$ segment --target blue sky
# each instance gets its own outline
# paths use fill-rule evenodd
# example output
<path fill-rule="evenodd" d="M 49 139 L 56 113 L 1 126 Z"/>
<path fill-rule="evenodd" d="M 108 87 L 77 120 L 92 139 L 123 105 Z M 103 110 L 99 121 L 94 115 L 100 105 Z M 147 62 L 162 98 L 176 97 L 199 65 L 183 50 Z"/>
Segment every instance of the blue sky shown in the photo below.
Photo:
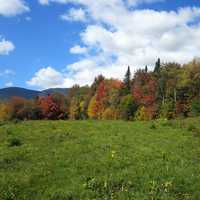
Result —
<path fill-rule="evenodd" d="M 106 1 L 101 0 L 57 0 L 0 0 L 0 87 L 11 86 L 17 86 L 35 89 L 43 89 L 51 87 L 70 87 L 76 83 L 81 85 L 90 84 L 96 75 L 100 73 L 107 77 L 122 78 L 128 64 L 134 71 L 146 65 L 152 68 L 154 62 L 158 56 L 164 61 L 173 61 L 184 63 L 199 55 L 200 51 L 200 44 L 199 40 L 200 32 L 200 4 L 199 0 L 113 0 Z"/>

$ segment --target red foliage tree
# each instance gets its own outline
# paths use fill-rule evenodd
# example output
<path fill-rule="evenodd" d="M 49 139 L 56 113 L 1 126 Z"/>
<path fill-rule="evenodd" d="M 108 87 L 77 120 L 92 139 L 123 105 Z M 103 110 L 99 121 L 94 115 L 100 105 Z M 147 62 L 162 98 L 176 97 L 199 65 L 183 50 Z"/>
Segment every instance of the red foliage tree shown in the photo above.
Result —
<path fill-rule="evenodd" d="M 156 99 L 156 82 L 151 74 L 144 72 L 146 71 L 138 71 L 135 76 L 134 81 L 132 93 L 135 101 L 136 101 L 136 103 L 140 105 L 149 106 L 155 103 Z"/>
<path fill-rule="evenodd" d="M 43 118 L 48 119 L 53 119 L 51 120 L 59 119 L 63 119 L 65 115 L 65 110 L 63 106 L 63 102 L 56 98 L 57 97 L 53 95 L 49 95 L 45 97 L 40 97 L 38 101 L 39 101 L 39 104 L 42 110 L 42 112 Z"/>

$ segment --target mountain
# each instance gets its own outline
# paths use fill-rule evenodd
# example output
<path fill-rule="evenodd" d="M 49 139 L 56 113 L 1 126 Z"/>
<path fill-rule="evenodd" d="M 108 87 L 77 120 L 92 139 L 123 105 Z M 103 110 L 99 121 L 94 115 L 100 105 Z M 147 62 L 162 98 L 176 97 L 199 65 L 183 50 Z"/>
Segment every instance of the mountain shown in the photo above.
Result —
<path fill-rule="evenodd" d="M 43 90 L 42 93 L 44 95 L 46 95 L 54 93 L 59 93 L 65 95 L 68 93 L 69 89 L 70 88 L 49 88 L 51 89 Z"/>
<path fill-rule="evenodd" d="M 45 96 L 49 94 L 56 93 L 60 93 L 66 95 L 69 89 L 67 88 L 52 88 L 45 90 L 41 91 L 31 90 L 23 88 L 17 87 L 10 87 L 6 88 L 0 89 L 0 99 L 7 100 L 5 99 L 10 99 L 11 97 L 16 96 L 28 99 L 32 99 L 38 96 Z"/>

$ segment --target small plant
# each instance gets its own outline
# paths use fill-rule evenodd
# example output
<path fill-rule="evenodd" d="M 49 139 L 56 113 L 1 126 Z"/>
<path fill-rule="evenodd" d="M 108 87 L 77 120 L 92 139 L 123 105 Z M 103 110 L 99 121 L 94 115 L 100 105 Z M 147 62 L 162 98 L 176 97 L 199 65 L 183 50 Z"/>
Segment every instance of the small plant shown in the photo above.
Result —
<path fill-rule="evenodd" d="M 190 124 L 187 129 L 188 131 L 192 131 L 196 130 L 196 127 L 192 124 Z"/>
<path fill-rule="evenodd" d="M 156 129 L 156 126 L 153 122 L 150 126 L 150 129 Z"/>
<path fill-rule="evenodd" d="M 0 121 L 0 126 L 3 126 L 5 123 L 2 121 Z"/>
<path fill-rule="evenodd" d="M 22 145 L 22 141 L 18 138 L 14 138 L 10 139 L 9 143 L 9 147 L 21 146 Z"/>
<path fill-rule="evenodd" d="M 167 127 L 167 126 L 171 127 L 175 126 L 175 125 L 172 120 L 169 120 L 165 119 L 167 120 L 162 121 L 161 125 L 165 127 Z"/>
<path fill-rule="evenodd" d="M 13 132 L 12 131 L 10 128 L 6 128 L 5 131 L 6 134 L 8 135 L 12 135 Z"/>
<path fill-rule="evenodd" d="M 15 124 L 19 123 L 21 120 L 17 119 L 13 119 L 12 122 Z"/>
<path fill-rule="evenodd" d="M 62 192 L 55 192 L 52 196 L 51 198 L 50 196 L 50 200 L 73 200 L 74 199 L 73 194 L 74 193 L 68 192 L 64 192 L 60 191 Z"/>
<path fill-rule="evenodd" d="M 198 137 L 200 136 L 200 131 L 197 127 L 192 124 L 189 125 L 187 130 L 191 132 L 192 132 L 193 136 Z"/>

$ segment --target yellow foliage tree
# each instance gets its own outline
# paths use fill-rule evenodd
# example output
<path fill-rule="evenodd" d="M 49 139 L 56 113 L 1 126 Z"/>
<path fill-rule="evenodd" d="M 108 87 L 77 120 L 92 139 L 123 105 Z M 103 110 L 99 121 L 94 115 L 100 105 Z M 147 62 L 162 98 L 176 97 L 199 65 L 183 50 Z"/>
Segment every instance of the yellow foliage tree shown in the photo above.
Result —
<path fill-rule="evenodd" d="M 109 107 L 110 108 L 108 108 L 103 112 L 102 119 L 109 120 L 114 120 L 119 119 L 120 113 L 119 115 L 119 110 Z"/>
<path fill-rule="evenodd" d="M 90 119 L 97 119 L 98 117 L 98 112 L 97 112 L 98 110 L 97 105 L 96 96 L 93 96 L 91 100 L 90 101 L 88 108 L 88 115 Z"/>
<path fill-rule="evenodd" d="M 144 106 L 141 106 L 138 110 L 135 117 L 137 121 L 138 120 L 141 121 L 145 121 L 150 120 L 147 110 Z"/>
<path fill-rule="evenodd" d="M 8 104 L 4 103 L 0 103 L 0 121 L 1 121 L 9 120 L 10 119 L 11 109 L 10 109 Z"/>

